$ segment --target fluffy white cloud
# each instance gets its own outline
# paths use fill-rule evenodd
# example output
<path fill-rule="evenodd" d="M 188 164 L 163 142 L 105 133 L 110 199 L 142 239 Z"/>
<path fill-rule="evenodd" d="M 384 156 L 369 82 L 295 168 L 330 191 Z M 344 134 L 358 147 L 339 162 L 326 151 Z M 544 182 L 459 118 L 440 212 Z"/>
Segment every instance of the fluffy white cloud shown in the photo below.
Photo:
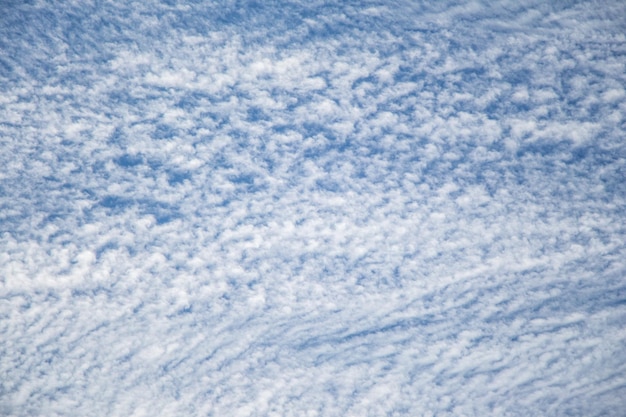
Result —
<path fill-rule="evenodd" d="M 0 23 L 0 250 L 0 413 L 10 415 L 438 415 L 620 415 L 624 407 L 625 228 L 624 65 L 621 3 L 609 1 L 564 6 L 502 1 L 497 4 L 383 2 L 328 4 L 321 2 L 221 3 L 111 2 L 104 5 L 27 3 L 8 8 Z"/>

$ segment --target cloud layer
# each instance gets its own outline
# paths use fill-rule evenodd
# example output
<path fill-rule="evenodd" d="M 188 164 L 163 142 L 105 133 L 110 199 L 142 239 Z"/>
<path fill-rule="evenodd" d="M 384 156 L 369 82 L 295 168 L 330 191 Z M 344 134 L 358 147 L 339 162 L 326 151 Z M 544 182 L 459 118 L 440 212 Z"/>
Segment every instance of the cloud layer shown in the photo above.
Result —
<path fill-rule="evenodd" d="M 377 2 L 219 2 L 118 2 L 79 4 L 40 1 L 0 6 L 0 205 L 0 414 L 16 416 L 119 415 L 261 416 L 472 415 L 620 416 L 626 406 L 626 178 L 626 64 L 625 7 L 618 1 L 580 2 L 555 7 L 538 2 L 461 3 Z"/>

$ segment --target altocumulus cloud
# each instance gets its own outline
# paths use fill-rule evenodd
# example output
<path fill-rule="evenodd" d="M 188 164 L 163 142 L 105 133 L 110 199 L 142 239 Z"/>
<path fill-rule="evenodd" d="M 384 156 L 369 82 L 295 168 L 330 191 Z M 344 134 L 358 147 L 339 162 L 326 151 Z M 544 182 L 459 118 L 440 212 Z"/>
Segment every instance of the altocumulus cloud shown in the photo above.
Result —
<path fill-rule="evenodd" d="M 626 8 L 621 1 L 573 2 L 455 2 L 377 1 L 63 2 L 41 0 L 0 4 L 0 414 L 14 416 L 418 416 L 621 416 L 626 408 L 626 26 Z"/>

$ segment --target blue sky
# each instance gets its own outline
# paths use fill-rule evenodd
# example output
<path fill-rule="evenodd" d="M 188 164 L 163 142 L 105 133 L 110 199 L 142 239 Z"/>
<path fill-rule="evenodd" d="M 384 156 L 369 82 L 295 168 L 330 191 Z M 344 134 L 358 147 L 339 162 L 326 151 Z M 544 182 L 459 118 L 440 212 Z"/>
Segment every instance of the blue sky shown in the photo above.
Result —
<path fill-rule="evenodd" d="M 622 416 L 626 401 L 626 7 L 620 1 L 524 2 L 391 1 L 61 2 L 43 0 L 0 4 L 0 314 L 0 414 L 11 416 L 529 416 Z"/>

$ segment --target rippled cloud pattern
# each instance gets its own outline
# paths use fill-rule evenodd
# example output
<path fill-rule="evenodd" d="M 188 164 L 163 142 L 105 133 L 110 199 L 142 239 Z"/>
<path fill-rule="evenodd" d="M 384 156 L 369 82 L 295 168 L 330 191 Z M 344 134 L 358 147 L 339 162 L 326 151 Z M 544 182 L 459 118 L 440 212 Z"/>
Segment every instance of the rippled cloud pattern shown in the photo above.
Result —
<path fill-rule="evenodd" d="M 340 1 L 31 1 L 2 1 L 0 13 L 0 416 L 624 416 L 626 403 L 626 4 L 620 1 Z"/>

